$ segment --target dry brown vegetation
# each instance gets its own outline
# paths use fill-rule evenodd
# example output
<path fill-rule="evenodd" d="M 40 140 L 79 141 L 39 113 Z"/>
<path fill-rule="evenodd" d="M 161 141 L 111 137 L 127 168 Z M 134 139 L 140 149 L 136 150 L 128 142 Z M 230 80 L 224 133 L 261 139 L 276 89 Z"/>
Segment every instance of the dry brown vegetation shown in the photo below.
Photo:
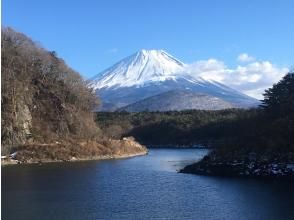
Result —
<path fill-rule="evenodd" d="M 64 161 L 98 159 L 117 158 L 127 156 L 146 153 L 147 149 L 143 146 L 137 143 L 131 138 L 124 138 L 123 140 L 119 140 L 103 139 L 100 144 L 96 140 L 91 140 L 80 142 L 76 142 L 76 140 L 68 141 L 64 143 L 46 144 L 28 144 L 22 145 L 17 148 L 17 152 L 16 159 L 21 162 L 25 162 L 32 163 L 41 162 Z"/>
<path fill-rule="evenodd" d="M 2 28 L 1 50 L 2 48 L 1 100 L 1 125 L 2 129 L 1 134 L 2 139 L 1 144 L 2 152 L 6 154 L 16 150 L 19 151 L 18 157 L 22 160 L 27 160 L 24 158 L 67 160 L 72 157 L 90 157 L 94 155 L 116 154 L 119 143 L 113 143 L 118 146 L 113 147 L 111 141 L 105 141 L 101 132 L 94 119 L 92 110 L 96 108 L 99 102 L 94 92 L 87 87 L 84 79 L 76 72 L 66 65 L 66 64 L 54 51 L 48 52 L 25 35 L 17 32 L 10 28 Z"/>
<path fill-rule="evenodd" d="M 63 60 L 57 57 L 55 52 L 48 52 L 39 46 L 30 39 L 24 35 L 16 32 L 10 28 L 2 28 L 2 39 L 1 43 L 2 51 L 2 73 L 1 77 L 2 89 L 2 121 L 2 145 L 14 145 L 26 143 L 28 138 L 42 142 L 49 142 L 58 139 L 73 136 L 77 138 L 91 138 L 97 135 L 98 129 L 94 121 L 91 111 L 99 103 L 93 92 L 87 88 L 85 82 L 78 73 L 67 66 Z"/>

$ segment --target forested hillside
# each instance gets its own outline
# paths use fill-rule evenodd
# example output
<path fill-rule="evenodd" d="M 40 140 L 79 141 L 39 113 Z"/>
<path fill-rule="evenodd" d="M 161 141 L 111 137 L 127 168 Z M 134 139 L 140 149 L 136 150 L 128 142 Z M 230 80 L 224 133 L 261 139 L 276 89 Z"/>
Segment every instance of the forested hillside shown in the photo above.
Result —
<path fill-rule="evenodd" d="M 114 152 L 110 143 L 105 140 L 100 134 L 100 130 L 94 120 L 92 110 L 96 108 L 99 102 L 96 96 L 86 85 L 86 83 L 79 74 L 65 64 L 65 62 L 53 51 L 47 51 L 39 45 L 23 34 L 17 32 L 10 28 L 2 28 L 2 35 L 1 44 L 2 54 L 1 95 L 1 131 L 1 145 L 3 153 L 9 153 L 13 149 L 24 149 L 24 145 L 30 145 L 31 152 L 42 151 L 49 151 L 54 148 L 55 153 L 51 155 L 52 159 L 60 153 L 60 149 L 68 153 L 67 157 L 83 152 L 88 155 L 110 154 Z M 43 144 L 55 146 L 50 148 L 42 148 Z M 84 142 L 88 143 L 79 146 L 79 142 Z M 74 144 L 76 148 L 71 148 Z"/>
<path fill-rule="evenodd" d="M 187 172 L 207 174 L 250 176 L 260 176 L 264 177 L 281 176 L 294 178 L 294 76 L 293 71 L 283 77 L 283 79 L 265 92 L 263 103 L 258 115 L 248 119 L 248 125 L 243 131 L 250 135 L 244 135 L 241 133 L 233 140 L 227 141 L 223 144 L 217 147 L 213 152 L 198 163 L 185 168 L 182 172 Z M 237 129 L 242 129 L 242 126 Z"/>
<path fill-rule="evenodd" d="M 133 136 L 142 143 L 152 145 L 184 145 L 203 144 L 207 146 L 212 146 L 234 139 L 241 134 L 248 135 L 251 130 L 247 133 L 242 129 L 245 129 L 251 125 L 251 121 L 247 120 L 257 116 L 259 111 L 260 110 L 253 109 L 249 110 L 239 109 L 229 109 L 225 110 L 214 111 L 196 110 L 177 111 L 163 112 L 140 112 L 136 113 L 122 112 L 97 112 L 97 119 L 96 119 L 105 135 L 111 137 L 119 138 L 123 136 Z"/>
<path fill-rule="evenodd" d="M 84 81 L 79 74 L 67 66 L 62 59 L 58 58 L 55 52 L 49 52 L 45 50 L 23 34 L 15 32 L 10 28 L 2 28 L 2 73 L 1 77 L 2 107 L 2 145 L 13 145 L 27 142 L 28 138 L 46 142 L 61 138 L 74 136 L 80 138 L 88 138 L 94 135 L 97 135 L 98 129 L 93 120 L 93 116 L 91 112 L 99 102 L 94 94 L 86 87 Z"/>

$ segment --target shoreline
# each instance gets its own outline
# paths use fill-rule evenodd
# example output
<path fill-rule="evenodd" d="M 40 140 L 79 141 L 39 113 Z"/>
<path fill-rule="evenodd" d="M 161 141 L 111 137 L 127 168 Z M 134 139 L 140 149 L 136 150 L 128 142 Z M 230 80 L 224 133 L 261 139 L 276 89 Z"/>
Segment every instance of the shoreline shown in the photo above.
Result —
<path fill-rule="evenodd" d="M 226 160 L 219 158 L 215 157 L 212 155 L 207 155 L 201 160 L 195 163 L 186 166 L 178 172 L 183 173 L 200 175 L 207 176 L 232 177 L 247 178 L 270 179 L 285 179 L 294 180 L 294 165 L 293 161 L 271 160 L 261 161 L 263 160 L 253 160 L 248 158 L 244 159 L 236 159 Z"/>
<path fill-rule="evenodd" d="M 162 149 L 211 149 L 213 148 L 209 147 L 203 145 L 197 144 L 186 145 L 182 144 L 184 145 L 178 144 L 158 144 L 160 145 L 152 144 L 146 144 L 144 145 L 149 147 L 147 148 L 153 149 L 157 149 L 155 148 Z"/>
<path fill-rule="evenodd" d="M 11 166 L 15 165 L 19 165 L 38 164 L 42 164 L 57 163 L 76 162 L 91 161 L 108 160 L 125 159 L 139 156 L 143 156 L 148 155 L 148 150 L 144 151 L 146 152 L 141 152 L 137 153 L 120 155 L 107 155 L 97 156 L 91 157 L 77 158 L 74 157 L 68 160 L 50 160 L 50 159 L 35 161 L 31 161 L 23 162 L 16 160 L 11 159 L 9 160 L 1 160 L 1 167 Z"/>
<path fill-rule="evenodd" d="M 90 161 L 93 160 L 118 159 L 144 155 L 148 154 L 148 149 L 143 145 L 135 141 L 135 139 L 131 137 L 124 137 L 123 139 L 119 140 L 110 139 L 105 141 L 105 143 L 99 143 L 95 141 L 91 141 L 77 142 L 75 144 L 66 142 L 64 143 L 42 144 L 40 143 L 23 145 L 18 147 L 11 155 L 2 156 L 1 161 L 1 166 L 13 165 L 20 164 L 38 164 L 60 162 Z"/>

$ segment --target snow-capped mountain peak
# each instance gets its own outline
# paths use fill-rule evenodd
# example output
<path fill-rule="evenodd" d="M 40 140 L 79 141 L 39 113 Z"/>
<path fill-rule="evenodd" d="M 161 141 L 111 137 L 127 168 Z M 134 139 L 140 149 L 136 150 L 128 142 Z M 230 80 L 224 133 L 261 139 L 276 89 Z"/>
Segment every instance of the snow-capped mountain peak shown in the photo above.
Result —
<path fill-rule="evenodd" d="M 162 50 L 142 50 L 120 61 L 91 79 L 88 85 L 96 91 L 97 94 L 101 99 L 104 105 L 99 109 L 104 111 L 115 110 L 147 98 L 161 94 L 175 90 L 180 94 L 180 91 L 205 94 L 218 98 L 229 103 L 235 107 L 240 107 L 256 106 L 258 101 L 218 82 L 211 80 L 206 80 L 188 73 L 186 71 L 188 66 Z M 194 96 L 181 96 L 183 100 L 188 98 L 192 100 Z M 178 102 L 183 102 L 179 95 L 172 97 L 178 97 Z M 219 107 L 222 107 L 218 101 Z M 210 103 L 213 102 L 211 98 Z"/>
<path fill-rule="evenodd" d="M 128 87 L 137 85 L 141 85 L 149 82 L 160 81 L 164 81 L 168 79 L 175 79 L 177 74 L 180 72 L 183 72 L 185 64 L 173 57 L 163 50 L 145 50 L 143 49 L 132 55 L 120 61 L 114 65 L 91 79 L 89 85 L 92 88 L 97 89 L 113 87 Z"/>

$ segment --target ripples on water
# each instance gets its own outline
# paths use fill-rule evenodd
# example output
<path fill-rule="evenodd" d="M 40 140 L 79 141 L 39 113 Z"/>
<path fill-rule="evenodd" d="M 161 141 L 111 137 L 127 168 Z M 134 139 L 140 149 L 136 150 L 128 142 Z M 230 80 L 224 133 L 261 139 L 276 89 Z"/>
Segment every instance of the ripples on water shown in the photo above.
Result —
<path fill-rule="evenodd" d="M 242 179 L 209 177 L 176 173 L 178 169 L 203 157 L 208 152 L 203 149 L 152 149 L 148 156 L 117 160 L 49 164 L 40 166 L 36 165 L 14 166 L 2 168 L 2 219 L 82 219 L 180 219 L 259 219 L 294 219 L 294 189 L 291 183 L 276 181 L 266 181 Z"/>

